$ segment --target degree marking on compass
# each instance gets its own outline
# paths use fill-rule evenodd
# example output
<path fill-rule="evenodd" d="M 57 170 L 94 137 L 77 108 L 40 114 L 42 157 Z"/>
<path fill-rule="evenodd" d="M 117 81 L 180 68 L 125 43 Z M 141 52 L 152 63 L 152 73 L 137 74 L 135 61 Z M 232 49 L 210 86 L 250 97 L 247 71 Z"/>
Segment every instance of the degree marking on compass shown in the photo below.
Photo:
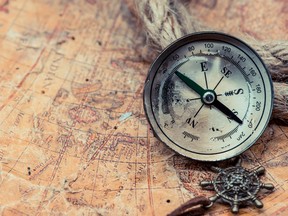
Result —
<path fill-rule="evenodd" d="M 239 61 L 237 64 L 237 62 L 233 60 L 233 56 L 230 58 L 226 56 L 223 56 L 223 58 L 231 63 L 236 66 L 243 75 L 246 81 L 249 82 L 250 82 L 250 79 L 247 77 L 251 74 L 246 74 L 245 70 L 243 69 L 247 67 L 242 68 L 239 63 Z"/>
<path fill-rule="evenodd" d="M 184 140 L 187 136 L 188 137 L 191 139 L 191 142 L 195 140 L 198 140 L 200 138 L 197 136 L 195 136 L 191 134 L 186 131 L 185 130 L 182 134 L 184 135 Z"/>
<path fill-rule="evenodd" d="M 179 64 L 174 68 L 173 69 L 171 73 L 172 74 L 176 72 L 182 65 L 189 61 L 188 57 L 187 59 Z"/>
<path fill-rule="evenodd" d="M 238 131 L 238 127 L 240 126 L 238 126 L 229 132 L 223 135 L 215 137 L 210 138 L 214 140 L 216 139 L 219 140 L 223 140 L 223 141 L 227 138 L 232 136 L 232 135 Z"/>

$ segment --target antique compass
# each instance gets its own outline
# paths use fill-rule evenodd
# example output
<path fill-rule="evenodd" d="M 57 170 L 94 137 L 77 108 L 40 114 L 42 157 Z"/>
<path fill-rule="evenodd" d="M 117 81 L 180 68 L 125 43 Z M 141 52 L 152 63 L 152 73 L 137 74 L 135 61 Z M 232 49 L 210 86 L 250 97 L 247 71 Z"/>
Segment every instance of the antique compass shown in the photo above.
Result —
<path fill-rule="evenodd" d="M 151 67 L 145 84 L 144 95 L 144 106 L 147 118 L 156 137 L 180 154 L 193 159 L 203 161 L 219 161 L 231 158 L 240 154 L 253 145 L 264 131 L 270 119 L 273 106 L 273 88 L 271 78 L 262 60 L 252 48 L 237 38 L 219 32 L 201 32 L 188 35 L 171 44 L 160 54 Z M 226 185 L 220 187 L 225 191 L 234 191 L 237 197 L 235 202 L 227 195 L 222 195 L 217 184 L 211 183 L 214 187 L 218 197 L 234 206 L 234 212 L 238 211 L 238 204 L 251 199 L 255 201 L 255 195 L 261 185 L 255 172 L 250 172 L 238 166 L 237 168 L 228 168 L 218 176 Z M 241 197 L 247 187 L 245 198 Z M 261 207 L 260 203 L 255 202 L 257 207 Z M 253 193 L 249 191 L 253 185 Z"/>
<path fill-rule="evenodd" d="M 255 51 L 243 42 L 226 34 L 211 32 L 203 32 L 189 35 L 179 39 L 162 52 L 153 64 L 147 78 L 144 91 L 144 105 L 147 117 L 155 135 L 175 151 L 192 159 L 204 161 L 218 161 L 230 158 L 240 154 L 254 144 L 265 129 L 269 121 L 273 104 L 273 89 L 271 79 L 264 64 Z"/>

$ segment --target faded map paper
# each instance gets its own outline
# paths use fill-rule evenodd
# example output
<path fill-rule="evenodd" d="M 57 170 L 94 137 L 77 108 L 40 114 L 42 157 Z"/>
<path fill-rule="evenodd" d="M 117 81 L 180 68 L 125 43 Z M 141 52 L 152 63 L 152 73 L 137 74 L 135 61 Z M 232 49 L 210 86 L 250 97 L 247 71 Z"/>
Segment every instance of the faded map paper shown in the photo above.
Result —
<path fill-rule="evenodd" d="M 143 47 L 143 39 L 123 2 L 116 0 L 0 0 L 0 7 L 0 93 L 0 215 L 165 215 L 189 199 L 200 194 L 210 196 L 214 192 L 202 191 L 198 185 L 200 180 L 214 176 L 207 164 L 193 161 L 178 155 L 156 139 L 150 130 L 145 117 L 142 102 L 142 92 L 149 65 L 139 55 L 137 51 Z M 240 31 L 250 34 L 260 40 L 288 39 L 288 2 L 284 0 L 251 1 L 247 0 L 199 0 L 191 2 L 190 7 L 197 10 L 204 23 L 235 35 Z M 260 210 L 252 206 L 240 210 L 240 215 L 288 215 L 288 127 L 272 122 L 262 138 L 249 150 L 242 155 L 245 167 L 250 168 L 262 165 L 268 170 L 260 180 L 273 183 L 276 187 L 274 193 L 261 192 L 260 197 L 264 203 L 264 208 Z M 206 215 L 232 215 L 228 206 L 216 203 Z"/>

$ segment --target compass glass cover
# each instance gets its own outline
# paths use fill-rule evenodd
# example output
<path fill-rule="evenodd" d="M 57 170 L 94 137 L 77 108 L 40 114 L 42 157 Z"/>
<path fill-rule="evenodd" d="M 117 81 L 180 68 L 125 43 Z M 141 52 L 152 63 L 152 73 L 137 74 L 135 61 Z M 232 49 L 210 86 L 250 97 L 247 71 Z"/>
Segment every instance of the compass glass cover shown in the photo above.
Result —
<path fill-rule="evenodd" d="M 178 40 L 162 52 L 151 67 L 146 82 L 144 92 L 144 106 L 148 120 L 156 136 L 174 150 L 183 155 L 197 160 L 210 161 L 216 161 L 230 158 L 241 153 L 255 143 L 266 127 L 271 115 L 273 96 L 273 89 L 271 79 L 262 61 L 255 51 L 238 39 L 224 34 L 211 32 L 192 34 Z"/>

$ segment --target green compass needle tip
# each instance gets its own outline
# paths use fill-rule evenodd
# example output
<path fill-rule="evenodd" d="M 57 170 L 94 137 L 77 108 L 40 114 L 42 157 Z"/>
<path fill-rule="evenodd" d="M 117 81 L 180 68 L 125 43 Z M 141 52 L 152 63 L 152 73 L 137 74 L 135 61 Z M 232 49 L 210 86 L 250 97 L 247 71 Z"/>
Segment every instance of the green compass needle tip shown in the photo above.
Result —
<path fill-rule="evenodd" d="M 188 86 L 201 96 L 205 93 L 205 89 L 204 89 L 199 85 L 195 82 L 183 74 L 178 71 L 176 71 L 175 74 Z"/>

